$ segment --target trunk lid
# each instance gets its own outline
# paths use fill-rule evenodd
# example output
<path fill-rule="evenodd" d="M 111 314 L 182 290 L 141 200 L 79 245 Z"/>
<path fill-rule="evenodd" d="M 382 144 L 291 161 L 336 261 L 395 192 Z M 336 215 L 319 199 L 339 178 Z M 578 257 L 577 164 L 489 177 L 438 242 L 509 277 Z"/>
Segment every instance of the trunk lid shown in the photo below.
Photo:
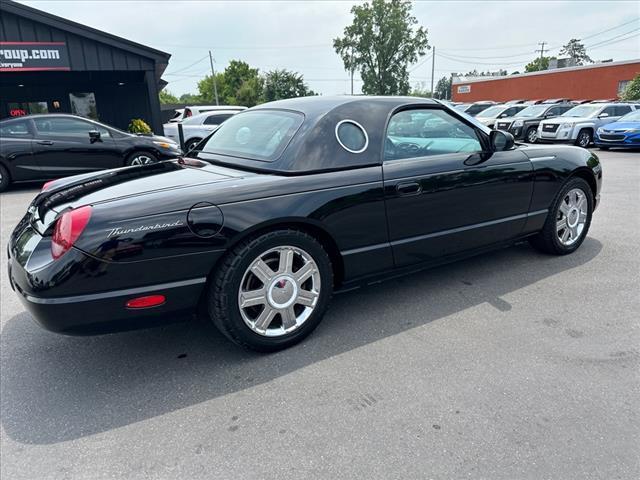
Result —
<path fill-rule="evenodd" d="M 188 158 L 175 161 L 169 161 L 139 166 L 123 168 L 71 177 L 55 183 L 52 187 L 40 193 L 34 200 L 29 208 L 31 223 L 40 233 L 44 233 L 53 222 L 60 212 L 83 205 L 96 205 L 125 198 L 138 197 L 158 192 L 232 180 L 245 176 L 251 176 L 256 174 L 224 167 L 215 166 L 203 161 Z"/>

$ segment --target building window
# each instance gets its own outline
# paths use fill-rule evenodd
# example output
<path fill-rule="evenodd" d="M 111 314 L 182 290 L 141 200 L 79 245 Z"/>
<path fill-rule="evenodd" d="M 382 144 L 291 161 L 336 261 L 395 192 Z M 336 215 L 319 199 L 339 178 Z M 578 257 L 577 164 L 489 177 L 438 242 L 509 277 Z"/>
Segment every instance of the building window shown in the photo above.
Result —
<path fill-rule="evenodd" d="M 630 80 L 624 80 L 618 82 L 618 95 L 619 95 L 623 92 L 626 87 L 630 82 Z"/>
<path fill-rule="evenodd" d="M 69 94 L 71 106 L 71 112 L 76 115 L 94 120 L 98 120 L 95 96 L 93 92 L 89 92 L 85 93 L 71 93 Z"/>

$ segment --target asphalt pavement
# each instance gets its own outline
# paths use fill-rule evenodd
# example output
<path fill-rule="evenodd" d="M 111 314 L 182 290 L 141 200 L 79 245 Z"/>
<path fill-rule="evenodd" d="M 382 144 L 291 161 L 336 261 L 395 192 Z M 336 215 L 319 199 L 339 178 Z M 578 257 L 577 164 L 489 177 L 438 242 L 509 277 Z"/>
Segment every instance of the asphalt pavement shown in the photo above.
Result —
<path fill-rule="evenodd" d="M 0 409 L 0 475 L 2 479 L 304 479 L 327 478 L 400 479 L 640 479 L 640 153 L 599 152 L 604 170 L 604 190 L 587 239 L 576 253 L 561 258 L 540 254 L 525 244 L 336 296 L 320 328 L 300 345 L 277 354 L 262 355 L 241 351 L 206 324 L 192 323 L 97 337 L 67 337 L 47 332 L 34 323 L 11 290 L 6 273 L 6 241 L 38 189 L 22 186 L 0 195 L 1 260 Z"/>

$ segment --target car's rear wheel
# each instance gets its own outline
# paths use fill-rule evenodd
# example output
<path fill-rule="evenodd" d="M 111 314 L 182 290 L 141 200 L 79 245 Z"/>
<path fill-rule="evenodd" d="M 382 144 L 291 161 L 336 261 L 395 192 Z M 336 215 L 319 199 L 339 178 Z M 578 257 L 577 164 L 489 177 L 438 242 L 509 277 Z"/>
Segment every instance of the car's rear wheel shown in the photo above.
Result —
<path fill-rule="evenodd" d="M 156 156 L 148 152 L 134 152 L 127 158 L 126 165 L 130 166 L 134 166 L 145 165 L 157 162 L 158 161 Z"/>
<path fill-rule="evenodd" d="M 186 152 L 187 152 L 194 148 L 198 143 L 202 141 L 202 139 L 198 138 L 193 138 L 186 142 L 185 147 Z"/>
<path fill-rule="evenodd" d="M 271 352 L 286 348 L 299 342 L 314 330 L 321 320 L 332 293 L 333 277 L 330 259 L 321 245 L 311 235 L 295 230 L 279 230 L 270 232 L 239 244 L 224 258 L 216 270 L 208 291 L 208 311 L 213 322 L 227 337 L 241 346 L 263 352 Z"/>
<path fill-rule="evenodd" d="M 0 163 L 0 192 L 4 191 L 9 187 L 10 183 L 10 177 L 9 173 L 6 168 L 2 165 Z"/>
<path fill-rule="evenodd" d="M 592 140 L 592 134 L 590 130 L 586 129 L 582 129 L 579 133 L 574 144 L 581 147 L 586 148 L 591 144 Z"/>
<path fill-rule="evenodd" d="M 589 230 L 594 204 L 593 193 L 588 183 L 583 178 L 572 178 L 563 187 L 554 201 L 548 215 L 542 231 L 530 240 L 533 246 L 546 253 L 561 255 L 572 253 L 582 244 Z"/>
<path fill-rule="evenodd" d="M 526 135 L 526 141 L 529 143 L 536 143 L 537 139 L 537 130 L 535 127 L 531 127 L 527 130 Z"/>

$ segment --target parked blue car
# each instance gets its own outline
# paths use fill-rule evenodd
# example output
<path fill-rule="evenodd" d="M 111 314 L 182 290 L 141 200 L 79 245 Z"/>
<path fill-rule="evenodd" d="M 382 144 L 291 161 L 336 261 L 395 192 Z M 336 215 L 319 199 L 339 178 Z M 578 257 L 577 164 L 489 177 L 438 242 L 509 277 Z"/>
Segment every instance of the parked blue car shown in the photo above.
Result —
<path fill-rule="evenodd" d="M 617 121 L 605 125 L 597 129 L 594 139 L 595 145 L 602 149 L 607 149 L 611 147 L 622 148 L 636 148 L 640 149 L 640 110 L 635 110 L 618 119 Z"/>

